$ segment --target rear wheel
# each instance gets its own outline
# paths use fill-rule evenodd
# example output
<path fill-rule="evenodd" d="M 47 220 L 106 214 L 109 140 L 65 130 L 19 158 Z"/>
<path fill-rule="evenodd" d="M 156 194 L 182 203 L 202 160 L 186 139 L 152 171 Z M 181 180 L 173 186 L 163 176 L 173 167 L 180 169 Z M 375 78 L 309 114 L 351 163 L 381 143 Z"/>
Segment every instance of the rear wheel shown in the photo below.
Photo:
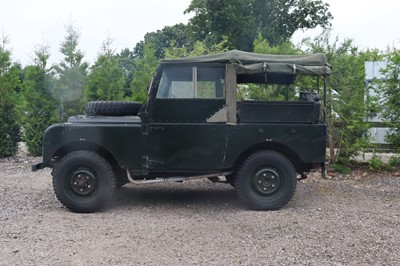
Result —
<path fill-rule="evenodd" d="M 254 154 L 247 158 L 237 173 L 235 180 L 235 184 L 240 198 L 251 208 L 257 210 L 275 210 L 280 208 L 286 204 L 292 197 L 295 191 L 297 182 L 295 169 L 290 161 L 286 157 L 279 153 L 272 151 L 262 151 Z"/>
<path fill-rule="evenodd" d="M 88 151 L 75 151 L 67 155 L 55 166 L 53 174 L 53 186 L 56 196 L 61 203 L 73 212 L 86 213 L 98 211 L 109 203 L 114 196 L 116 184 L 116 178 L 109 163 L 102 157 L 96 153 Z"/>

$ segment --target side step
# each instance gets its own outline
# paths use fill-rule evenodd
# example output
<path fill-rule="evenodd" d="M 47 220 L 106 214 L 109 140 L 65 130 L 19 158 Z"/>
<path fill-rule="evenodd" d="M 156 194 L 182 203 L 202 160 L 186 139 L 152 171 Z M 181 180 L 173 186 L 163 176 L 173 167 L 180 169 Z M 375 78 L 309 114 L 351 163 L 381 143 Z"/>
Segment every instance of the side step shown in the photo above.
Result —
<path fill-rule="evenodd" d="M 231 173 L 233 172 L 224 172 L 216 174 L 201 175 L 188 177 L 176 177 L 162 178 L 158 178 L 146 180 L 147 179 L 141 180 L 134 180 L 129 170 L 126 170 L 127 176 L 128 179 L 130 183 L 135 184 L 149 184 L 154 183 L 173 182 L 180 182 L 197 179 L 208 178 L 216 176 L 233 174 Z"/>

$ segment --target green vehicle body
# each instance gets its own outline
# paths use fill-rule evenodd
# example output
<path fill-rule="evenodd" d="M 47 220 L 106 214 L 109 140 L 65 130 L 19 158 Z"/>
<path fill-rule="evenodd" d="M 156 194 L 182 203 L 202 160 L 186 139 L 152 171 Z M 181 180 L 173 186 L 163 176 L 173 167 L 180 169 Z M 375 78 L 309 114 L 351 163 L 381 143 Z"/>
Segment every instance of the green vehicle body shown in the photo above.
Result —
<path fill-rule="evenodd" d="M 238 84 L 245 83 L 292 84 L 298 75 L 312 75 L 325 77 L 330 74 L 330 67 L 323 55 L 303 56 L 276 56 L 262 55 L 237 51 L 231 51 L 223 54 L 172 60 L 162 60 L 149 88 L 148 101 L 140 109 L 137 115 L 110 116 L 106 115 L 82 115 L 69 118 L 68 122 L 50 126 L 45 133 L 43 144 L 43 162 L 33 166 L 33 171 L 46 167 L 55 167 L 62 158 L 73 151 L 86 150 L 99 154 L 109 162 L 120 182 L 155 180 L 182 177 L 207 177 L 234 174 L 243 161 L 256 152 L 266 150 L 278 152 L 290 160 L 298 174 L 303 174 L 313 168 L 324 166 L 326 149 L 326 126 L 321 115 L 321 101 L 240 101 L 236 99 L 236 88 Z"/>

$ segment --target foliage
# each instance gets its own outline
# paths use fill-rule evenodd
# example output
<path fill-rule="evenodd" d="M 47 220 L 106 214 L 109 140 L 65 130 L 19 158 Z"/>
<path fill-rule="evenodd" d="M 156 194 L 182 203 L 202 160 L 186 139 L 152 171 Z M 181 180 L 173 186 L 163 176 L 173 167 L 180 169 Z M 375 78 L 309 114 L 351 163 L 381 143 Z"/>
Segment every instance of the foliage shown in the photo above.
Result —
<path fill-rule="evenodd" d="M 125 82 L 124 87 L 124 97 L 128 97 L 132 95 L 131 94 L 130 85 L 133 79 L 134 66 L 136 58 L 136 57 L 133 51 L 132 51 L 127 48 L 125 48 L 118 54 L 117 55 L 119 62 L 120 67 L 122 70 L 124 74 L 124 78 Z"/>
<path fill-rule="evenodd" d="M 336 172 L 337 172 L 341 174 L 351 174 L 352 170 L 352 168 L 356 168 L 360 167 L 364 169 L 365 167 L 369 170 L 378 172 L 391 171 L 395 171 L 400 168 L 400 158 L 397 154 L 391 157 L 390 158 L 386 164 L 379 155 L 373 152 L 373 156 L 366 162 L 352 161 L 349 163 L 343 164 L 340 162 L 333 164 L 330 165 L 330 169 L 331 168 Z M 345 165 L 350 165 L 350 167 L 349 167 Z"/>
<path fill-rule="evenodd" d="M 304 41 L 309 53 L 326 53 L 329 62 L 333 65 L 332 75 L 327 80 L 327 96 L 326 113 L 328 129 L 328 143 L 330 150 L 330 160 L 334 162 L 339 161 L 345 164 L 354 155 L 369 147 L 370 143 L 367 131 L 370 126 L 364 121 L 367 115 L 367 104 L 364 99 L 364 95 L 366 95 L 364 80 L 365 78 L 364 59 L 350 39 L 339 43 L 337 36 L 332 43 L 329 30 L 323 33 L 312 41 L 309 39 Z"/>
<path fill-rule="evenodd" d="M 45 67 L 49 56 L 48 48 L 43 46 L 35 51 L 35 56 L 34 61 L 36 65 L 25 67 L 22 85 L 20 108 L 21 122 L 23 129 L 23 133 L 22 140 L 26 142 L 29 154 L 33 156 L 41 156 L 43 136 L 46 129 L 52 124 L 57 123 L 57 103 L 51 96 L 50 89 L 51 81 L 51 77 Z"/>
<path fill-rule="evenodd" d="M 385 79 L 381 86 L 384 96 L 383 107 L 383 117 L 389 121 L 392 125 L 392 129 L 387 136 L 387 140 L 392 143 L 395 150 L 400 151 L 400 84 L 400 50 L 393 48 L 389 49 L 387 55 L 385 58 L 387 62 L 386 68 L 382 70 L 382 74 L 384 75 Z"/>
<path fill-rule="evenodd" d="M 366 95 L 367 99 L 366 103 L 367 113 L 367 119 L 370 120 L 377 115 L 382 112 L 382 95 L 381 91 L 377 85 L 381 83 L 381 80 L 375 79 L 371 82 L 367 82 Z M 365 51 L 361 51 L 359 55 L 363 58 L 365 62 L 370 61 L 374 62 L 379 61 L 384 61 L 384 54 L 380 51 L 376 49 L 368 49 Z"/>
<path fill-rule="evenodd" d="M 360 52 L 360 56 L 362 56 L 363 57 L 365 61 L 372 61 L 377 62 L 375 61 L 380 61 L 384 60 L 385 55 L 384 54 L 381 50 L 375 49 L 371 49 L 367 48 L 367 50 L 363 51 Z"/>
<path fill-rule="evenodd" d="M 102 50 L 96 61 L 92 67 L 91 66 L 91 71 L 87 78 L 87 81 L 85 93 L 86 99 L 87 101 L 98 100 L 120 100 L 124 97 L 125 76 L 124 71 L 121 67 L 119 59 L 111 48 L 112 41 L 109 37 L 102 45 Z"/>
<path fill-rule="evenodd" d="M 340 174 L 348 175 L 352 173 L 352 170 L 348 167 L 344 165 L 340 164 L 331 164 L 330 167 L 336 172 Z"/>
<path fill-rule="evenodd" d="M 151 82 L 154 73 L 158 64 L 158 61 L 155 55 L 155 50 L 151 43 L 147 44 L 146 42 L 143 49 L 143 55 L 136 59 L 134 67 L 134 77 L 131 83 L 132 99 L 133 100 L 138 102 L 143 103 L 147 100 L 147 96 L 148 88 Z"/>
<path fill-rule="evenodd" d="M 253 45 L 253 40 L 260 34 L 273 45 L 288 41 L 295 31 L 299 29 L 310 29 L 319 26 L 324 27 L 329 26 L 333 15 L 328 11 L 329 5 L 324 3 L 320 0 L 313 1 L 309 0 L 228 0 L 220 0 L 216 1 L 202 0 L 193 0 L 184 13 L 194 13 L 194 16 L 190 19 L 189 26 L 195 40 L 217 43 L 221 41 L 222 36 L 227 36 L 230 44 L 229 49 L 238 49 L 246 51 L 252 51 Z"/>
<path fill-rule="evenodd" d="M 4 36 L 0 45 L 0 157 L 6 157 L 14 155 L 17 150 L 17 145 L 19 138 L 19 127 L 17 121 L 18 117 L 16 112 L 17 98 L 16 89 L 19 82 L 19 76 L 20 70 L 18 66 L 12 64 L 10 56 L 11 52 L 5 48 L 7 40 Z"/>
<path fill-rule="evenodd" d="M 144 41 L 137 43 L 134 49 L 134 53 L 140 56 L 144 56 L 144 52 L 145 45 L 151 43 L 154 50 L 154 54 L 157 59 L 163 59 L 165 56 L 165 49 L 169 47 L 172 41 L 174 43 L 174 47 L 178 48 L 182 48 L 191 49 L 194 42 L 190 36 L 187 25 L 181 23 L 173 26 L 167 26 L 162 29 L 155 32 L 146 33 L 144 37 Z"/>
<path fill-rule="evenodd" d="M 369 161 L 368 159 L 368 168 L 371 170 L 381 172 L 379 171 L 384 171 L 389 170 L 389 168 L 388 164 L 386 164 L 375 154 L 374 153 L 372 157 Z"/>
<path fill-rule="evenodd" d="M 238 99 L 244 99 L 278 101 L 285 100 L 287 96 L 291 99 L 294 99 L 296 92 L 295 88 L 290 88 L 285 85 L 248 84 L 245 86 L 239 86 L 239 92 Z M 254 47 L 254 52 L 258 53 L 267 54 L 278 54 L 293 55 L 301 53 L 301 51 L 293 45 L 290 41 L 282 43 L 278 45 L 273 46 L 265 39 L 259 34 L 257 39 L 255 39 L 253 43 Z"/>
<path fill-rule="evenodd" d="M 179 58 L 199 56 L 203 55 L 219 53 L 228 51 L 227 43 L 228 43 L 227 39 L 223 39 L 222 41 L 216 44 L 208 46 L 205 42 L 197 41 L 194 44 L 190 51 L 186 48 L 179 48 L 175 46 L 175 42 L 173 40 L 170 45 L 170 46 L 165 49 L 165 58 L 169 59 L 174 58 Z"/>
<path fill-rule="evenodd" d="M 55 98 L 60 106 L 60 120 L 65 121 L 69 116 L 78 114 L 82 111 L 83 103 L 82 99 L 84 94 L 84 90 L 86 82 L 88 63 L 83 62 L 84 53 L 78 49 L 78 43 L 80 35 L 73 25 L 69 24 L 66 28 L 67 34 L 61 45 L 60 52 L 64 55 L 64 59 L 57 65 L 53 66 L 55 78 L 52 91 Z"/>
<path fill-rule="evenodd" d="M 400 168 L 400 156 L 396 155 L 398 156 L 393 156 L 389 159 L 388 164 L 391 169 Z"/>
<path fill-rule="evenodd" d="M 260 33 L 253 43 L 255 53 L 269 54 L 284 55 L 292 55 L 301 54 L 302 52 L 299 48 L 294 45 L 291 41 L 287 41 L 280 43 L 276 45 L 272 45 L 267 41 L 269 40 L 264 39 Z"/>
<path fill-rule="evenodd" d="M 380 172 L 389 171 L 397 171 L 400 167 L 400 158 L 398 154 L 391 156 L 387 162 L 383 161 L 381 156 L 374 152 L 372 157 L 368 160 L 367 164 L 366 164 L 369 170 L 374 171 Z"/>
<path fill-rule="evenodd" d="M 230 41 L 230 48 L 234 47 L 239 48 L 245 47 L 248 49 L 242 49 L 248 51 L 252 50 L 251 43 L 254 38 L 252 35 L 251 22 L 253 19 L 251 15 L 251 9 L 248 0 L 223 0 L 217 1 L 197 0 L 193 0 L 185 12 L 188 13 L 194 13 L 194 16 L 190 20 L 189 26 L 192 33 L 193 31 L 196 40 L 214 43 L 220 42 L 222 36 L 227 36 Z"/>

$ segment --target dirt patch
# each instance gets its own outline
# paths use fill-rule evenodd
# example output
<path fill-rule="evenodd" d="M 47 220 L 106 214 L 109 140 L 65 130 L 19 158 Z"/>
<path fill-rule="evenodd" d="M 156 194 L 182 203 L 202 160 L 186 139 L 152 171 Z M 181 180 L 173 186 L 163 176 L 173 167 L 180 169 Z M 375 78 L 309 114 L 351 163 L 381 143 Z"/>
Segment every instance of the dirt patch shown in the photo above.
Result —
<path fill-rule="evenodd" d="M 17 157 L 0 161 L 0 265 L 194 265 L 398 265 L 400 261 L 400 178 L 385 174 L 377 175 L 368 173 L 358 178 L 322 180 L 314 173 L 309 179 L 299 182 L 294 198 L 280 211 L 266 212 L 249 211 L 244 209 L 233 188 L 226 184 L 213 184 L 206 179 L 174 184 L 158 184 L 142 186 L 127 185 L 118 190 L 114 203 L 103 212 L 91 214 L 72 214 L 56 200 L 52 189 L 50 169 L 46 169 L 34 173 L 30 172 L 30 165 L 41 159 L 30 157 Z"/>

